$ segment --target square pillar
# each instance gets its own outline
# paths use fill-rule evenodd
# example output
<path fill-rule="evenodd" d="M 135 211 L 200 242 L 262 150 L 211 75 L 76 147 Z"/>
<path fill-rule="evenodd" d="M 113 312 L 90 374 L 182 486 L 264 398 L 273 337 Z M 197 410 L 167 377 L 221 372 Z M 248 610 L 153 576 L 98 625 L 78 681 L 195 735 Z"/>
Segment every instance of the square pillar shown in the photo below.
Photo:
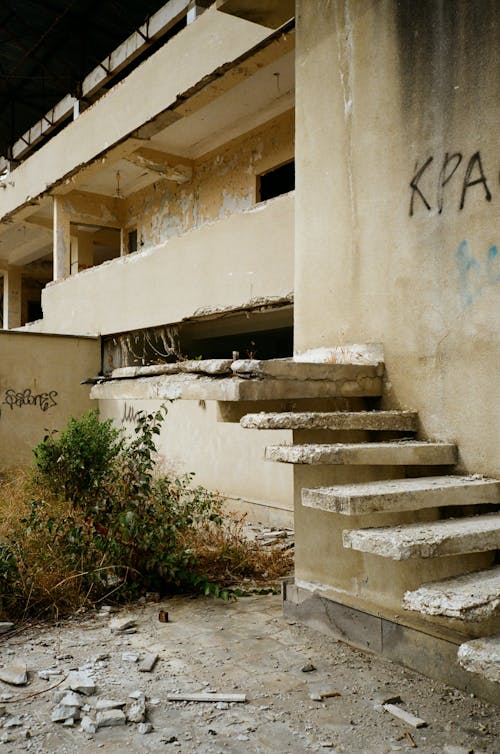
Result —
<path fill-rule="evenodd" d="M 22 288 L 22 277 L 20 268 L 10 267 L 3 274 L 3 329 L 13 329 L 21 326 L 21 320 L 22 312 L 21 308 L 22 300 L 21 292 Z"/>
<path fill-rule="evenodd" d="M 54 196 L 53 210 L 53 275 L 54 281 L 65 279 L 69 274 L 70 268 L 71 239 L 70 230 L 70 215 L 64 197 L 58 196 Z"/>

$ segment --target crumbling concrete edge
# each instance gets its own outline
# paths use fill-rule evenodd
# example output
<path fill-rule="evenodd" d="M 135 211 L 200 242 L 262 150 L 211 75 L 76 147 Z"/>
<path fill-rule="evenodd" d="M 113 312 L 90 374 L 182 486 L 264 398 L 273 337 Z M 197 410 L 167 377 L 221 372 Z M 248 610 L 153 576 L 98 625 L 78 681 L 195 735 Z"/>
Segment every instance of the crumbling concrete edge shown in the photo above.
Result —
<path fill-rule="evenodd" d="M 498 685 L 465 670 L 459 665 L 457 657 L 458 645 L 453 642 L 431 635 L 412 627 L 402 625 L 395 622 L 343 604 L 323 595 L 319 591 L 296 586 L 293 577 L 282 581 L 282 603 L 284 616 L 294 619 L 320 632 L 362 650 L 374 653 L 433 679 L 474 695 L 492 704 L 499 705 Z"/>

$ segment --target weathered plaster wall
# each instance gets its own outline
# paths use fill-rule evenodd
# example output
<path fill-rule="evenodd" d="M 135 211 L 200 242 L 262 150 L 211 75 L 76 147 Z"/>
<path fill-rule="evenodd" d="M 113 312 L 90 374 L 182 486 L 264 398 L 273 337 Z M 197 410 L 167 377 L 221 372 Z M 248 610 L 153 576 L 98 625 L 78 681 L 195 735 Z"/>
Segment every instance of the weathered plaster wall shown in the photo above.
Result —
<path fill-rule="evenodd" d="M 253 504 L 253 515 L 260 520 L 264 518 L 278 523 L 291 525 L 293 520 L 293 467 L 279 467 L 264 460 L 264 447 L 275 441 L 289 442 L 292 436 L 289 431 L 273 432 L 269 431 L 255 432 L 242 429 L 238 422 L 231 423 L 218 421 L 218 404 L 214 401 L 179 401 L 168 403 L 168 413 L 159 438 L 158 450 L 160 455 L 159 468 L 166 472 L 171 471 L 179 474 L 195 472 L 195 482 L 237 501 L 233 506 L 241 511 L 240 498 Z M 135 423 L 135 414 L 140 410 L 150 412 L 159 408 L 160 401 L 142 400 L 127 401 L 119 398 L 120 387 L 117 383 L 117 400 L 98 400 L 101 417 L 114 419 L 118 424 L 131 432 Z"/>
<path fill-rule="evenodd" d="M 257 175 L 294 158 L 294 112 L 289 111 L 258 128 L 195 161 L 193 168 L 193 179 L 188 183 L 179 185 L 164 179 L 130 196 L 126 202 L 125 224 L 128 229 L 137 228 L 139 245 L 146 248 L 158 244 L 173 236 L 181 235 L 191 229 L 253 207 L 256 202 Z"/>
<path fill-rule="evenodd" d="M 295 350 L 353 342 L 381 341 L 385 344 L 389 405 L 418 409 L 426 436 L 457 441 L 463 467 L 469 471 L 500 476 L 498 407 L 500 263 L 498 221 L 498 126 L 499 79 L 496 64 L 499 39 L 497 4 L 490 0 L 441 3 L 380 1 L 298 0 L 296 143 L 297 185 L 295 287 Z"/>
<path fill-rule="evenodd" d="M 32 448 L 42 440 L 47 430 L 63 428 L 71 416 L 80 415 L 93 406 L 89 396 L 89 386 L 79 384 L 82 380 L 96 373 L 100 367 L 100 341 L 95 338 L 76 338 L 6 331 L 0 331 L 0 466 L 31 463 L 33 459 Z"/>
<path fill-rule="evenodd" d="M 180 321 L 203 307 L 239 306 L 256 297 L 285 296 L 293 289 L 294 209 L 294 195 L 292 193 L 258 205 L 252 210 L 233 214 L 217 222 L 211 223 L 178 237 L 173 237 L 150 249 L 113 260 L 98 267 L 87 270 L 56 284 L 48 286 L 42 293 L 43 321 L 36 325 L 45 332 L 63 332 L 77 334 L 106 334 Z"/>

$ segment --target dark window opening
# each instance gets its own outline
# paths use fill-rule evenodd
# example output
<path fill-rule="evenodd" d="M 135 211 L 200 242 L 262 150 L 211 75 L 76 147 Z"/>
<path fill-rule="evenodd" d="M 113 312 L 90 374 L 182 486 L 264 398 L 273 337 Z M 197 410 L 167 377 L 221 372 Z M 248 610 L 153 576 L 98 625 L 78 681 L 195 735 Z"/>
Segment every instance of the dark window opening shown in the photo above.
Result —
<path fill-rule="evenodd" d="M 43 315 L 41 304 L 41 301 L 36 301 L 28 300 L 27 305 L 27 322 L 33 322 L 42 319 Z"/>
<path fill-rule="evenodd" d="M 295 164 L 293 160 L 276 168 L 258 176 L 258 201 L 264 201 L 291 191 L 295 189 Z"/>
<path fill-rule="evenodd" d="M 131 253 L 136 252 L 138 248 L 138 238 L 137 229 L 128 232 L 128 252 Z"/>
<path fill-rule="evenodd" d="M 239 312 L 211 319 L 198 319 L 107 336 L 103 337 L 103 373 L 108 374 L 117 367 L 157 364 L 187 359 L 212 358 L 230 359 L 236 351 L 242 359 L 252 358 L 256 359 L 287 358 L 293 356 L 293 306 L 287 305 L 262 311 Z"/>

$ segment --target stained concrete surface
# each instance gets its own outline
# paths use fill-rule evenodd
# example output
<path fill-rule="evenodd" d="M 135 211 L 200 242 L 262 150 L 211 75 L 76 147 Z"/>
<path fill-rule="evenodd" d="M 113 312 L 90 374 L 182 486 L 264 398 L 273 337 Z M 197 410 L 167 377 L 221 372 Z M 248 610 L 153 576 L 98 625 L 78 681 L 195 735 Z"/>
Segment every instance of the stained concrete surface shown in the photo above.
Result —
<path fill-rule="evenodd" d="M 4 752 L 74 753 L 87 752 L 184 752 L 188 754 L 318 752 L 324 751 L 371 754 L 413 750 L 408 732 L 422 754 L 438 754 L 454 746 L 466 751 L 495 753 L 500 735 L 500 718 L 497 708 L 382 659 L 355 650 L 283 616 L 278 595 L 244 597 L 236 603 L 179 597 L 125 610 L 137 620 L 136 633 L 125 635 L 110 632 L 110 615 L 92 612 L 55 626 L 35 626 L 4 637 L 1 654 L 2 665 L 24 657 L 30 673 L 30 684 L 22 688 L 0 684 L 0 704 L 10 719 L 18 717 L 20 725 L 0 729 Z M 148 719 L 154 731 L 142 736 L 134 724 L 102 728 L 92 735 L 51 721 L 55 691 L 45 691 L 72 669 L 87 666 L 96 681 L 97 693 L 87 698 L 91 717 L 98 699 L 122 699 L 138 688 L 147 695 Z M 248 702 L 227 704 L 167 702 L 167 694 L 207 692 L 246 693 Z M 427 728 L 412 729 L 383 710 L 382 702 L 396 694 L 402 698 L 401 707 L 427 721 Z M 139 673 L 138 664 L 125 659 L 135 653 L 141 656 L 155 651 L 160 657 L 151 673 Z M 37 671 L 51 667 L 64 673 L 43 682 Z M 313 702 L 310 693 L 335 691 L 342 695 Z M 159 609 L 168 609 L 170 623 L 158 621 Z"/>

